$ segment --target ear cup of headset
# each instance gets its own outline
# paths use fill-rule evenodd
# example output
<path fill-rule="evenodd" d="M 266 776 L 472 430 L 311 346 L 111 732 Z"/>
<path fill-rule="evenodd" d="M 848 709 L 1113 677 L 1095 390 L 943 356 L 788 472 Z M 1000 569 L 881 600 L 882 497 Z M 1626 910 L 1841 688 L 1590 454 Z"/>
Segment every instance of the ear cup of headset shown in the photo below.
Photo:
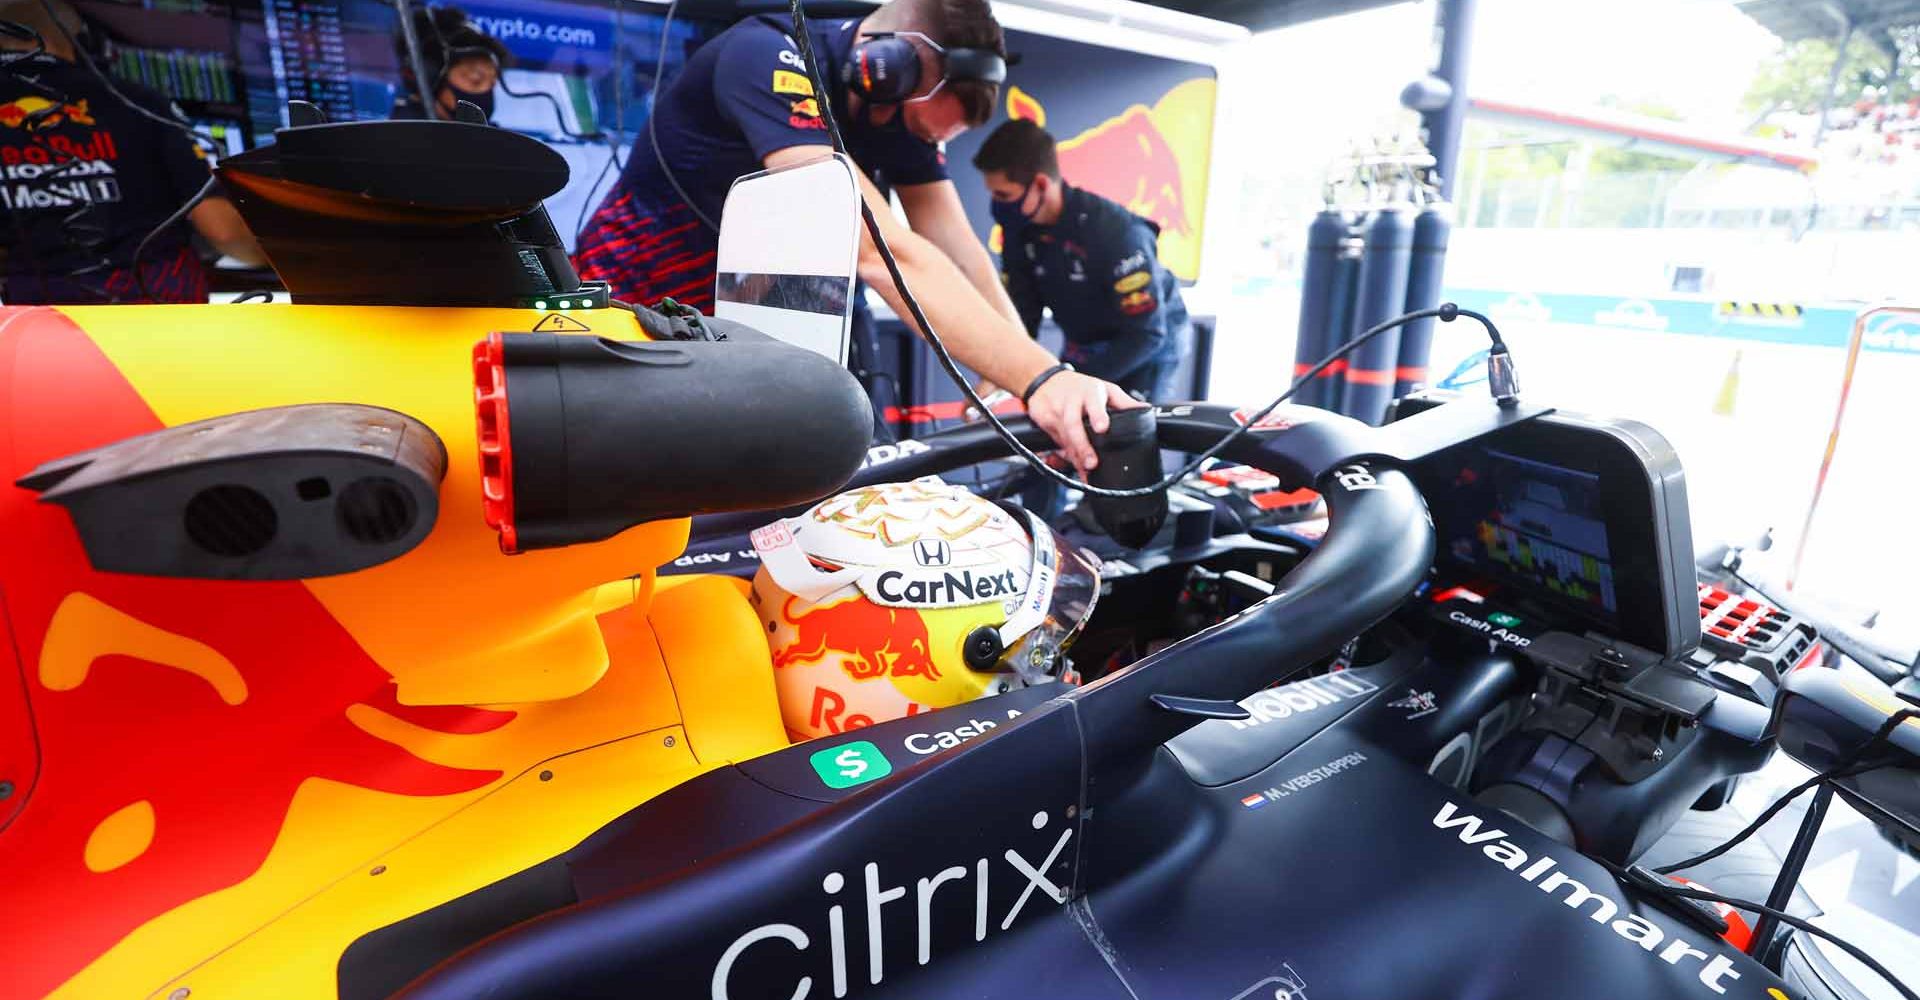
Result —
<path fill-rule="evenodd" d="M 907 39 L 889 35 L 876 35 L 854 47 L 843 69 L 843 80 L 857 96 L 876 104 L 898 104 L 913 96 L 919 87 L 921 76 L 921 67 L 918 49 Z"/>

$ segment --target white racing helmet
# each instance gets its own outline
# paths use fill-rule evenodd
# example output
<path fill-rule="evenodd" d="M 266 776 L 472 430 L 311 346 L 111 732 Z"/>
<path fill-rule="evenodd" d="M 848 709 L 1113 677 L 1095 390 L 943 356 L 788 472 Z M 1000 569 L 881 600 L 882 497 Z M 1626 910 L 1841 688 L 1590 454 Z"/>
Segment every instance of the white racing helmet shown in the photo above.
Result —
<path fill-rule="evenodd" d="M 1060 542 L 1043 521 L 1016 505 L 1003 507 L 933 477 L 850 490 L 752 534 L 761 562 L 751 597 L 767 627 L 786 728 L 798 739 L 835 733 L 1054 679 L 1069 679 L 1062 653 L 1090 614 L 1099 590 L 1098 558 Z"/>

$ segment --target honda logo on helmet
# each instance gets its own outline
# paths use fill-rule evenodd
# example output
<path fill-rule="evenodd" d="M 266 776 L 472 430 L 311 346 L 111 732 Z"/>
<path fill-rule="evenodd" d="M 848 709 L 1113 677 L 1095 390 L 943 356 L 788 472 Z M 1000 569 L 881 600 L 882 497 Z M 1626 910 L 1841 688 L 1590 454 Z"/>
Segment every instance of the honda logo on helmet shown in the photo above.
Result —
<path fill-rule="evenodd" d="M 950 547 L 947 541 L 938 538 L 917 540 L 913 544 L 913 555 L 918 565 L 930 567 L 944 567 L 950 564 L 951 556 Z"/>

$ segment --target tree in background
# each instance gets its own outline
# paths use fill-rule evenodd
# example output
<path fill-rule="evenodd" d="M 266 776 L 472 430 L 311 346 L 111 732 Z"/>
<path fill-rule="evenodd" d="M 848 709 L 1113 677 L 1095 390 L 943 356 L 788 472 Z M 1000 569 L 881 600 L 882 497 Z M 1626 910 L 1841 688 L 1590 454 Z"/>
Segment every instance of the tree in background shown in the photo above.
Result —
<path fill-rule="evenodd" d="M 1920 94 L 1920 26 L 1911 25 L 1886 31 L 1896 54 L 1892 59 L 1867 36 L 1857 33 L 1848 46 L 1848 58 L 1832 101 L 1836 107 L 1864 99 L 1890 102 L 1905 101 Z M 1806 39 L 1785 45 L 1770 62 L 1762 66 L 1743 101 L 1748 110 L 1758 112 L 1785 110 L 1808 114 L 1818 112 L 1831 74 L 1836 48 L 1834 41 L 1823 39 Z"/>
<path fill-rule="evenodd" d="M 1514 127 L 1498 128 L 1470 120 L 1465 133 L 1462 182 L 1455 190 L 1463 193 L 1463 220 L 1468 226 L 1534 225 L 1604 228 L 1630 228 L 1657 225 L 1663 216 L 1665 194 L 1695 162 L 1612 144 L 1539 135 Z M 1676 109 L 1653 98 L 1609 95 L 1597 102 L 1604 108 L 1675 122 L 1683 118 Z"/>

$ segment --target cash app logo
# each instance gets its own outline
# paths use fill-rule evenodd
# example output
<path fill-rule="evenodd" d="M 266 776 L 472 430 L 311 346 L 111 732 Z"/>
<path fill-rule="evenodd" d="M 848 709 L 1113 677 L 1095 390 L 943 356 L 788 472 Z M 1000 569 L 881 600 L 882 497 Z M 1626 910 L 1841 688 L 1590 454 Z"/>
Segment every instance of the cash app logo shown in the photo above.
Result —
<path fill-rule="evenodd" d="M 1523 620 L 1513 615 L 1495 611 L 1486 616 L 1489 621 L 1496 625 L 1507 628 L 1511 628 L 1521 624 Z"/>
<path fill-rule="evenodd" d="M 834 789 L 847 788 L 882 778 L 891 773 L 891 763 L 874 743 L 867 741 L 858 741 L 815 752 L 809 759 L 815 771 L 827 787 Z"/>

